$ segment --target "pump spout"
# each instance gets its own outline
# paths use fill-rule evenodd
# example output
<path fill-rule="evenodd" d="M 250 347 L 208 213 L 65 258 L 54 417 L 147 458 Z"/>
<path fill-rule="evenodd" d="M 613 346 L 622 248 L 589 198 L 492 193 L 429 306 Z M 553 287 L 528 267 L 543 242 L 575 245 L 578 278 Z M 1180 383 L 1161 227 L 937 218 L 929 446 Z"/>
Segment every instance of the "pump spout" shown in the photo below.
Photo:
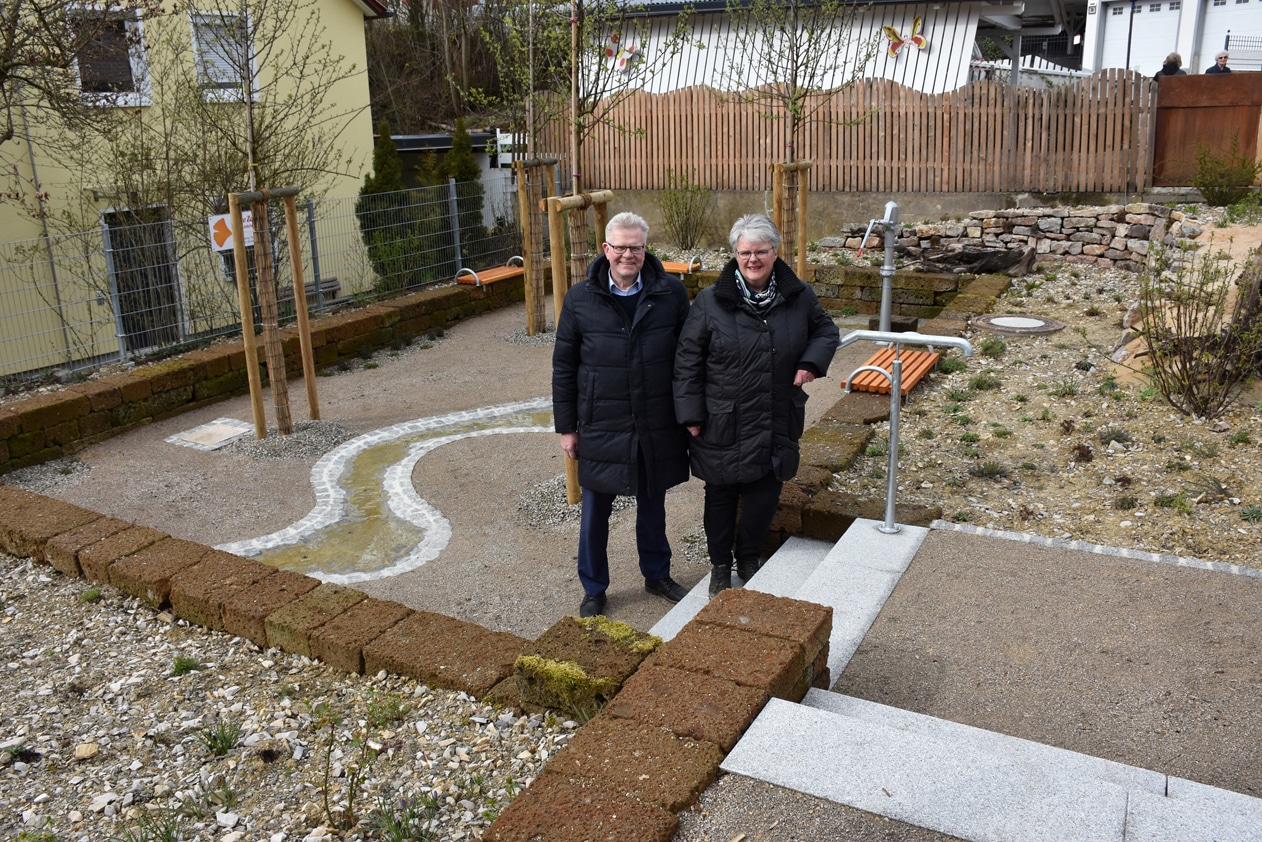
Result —
<path fill-rule="evenodd" d="M 862 330 L 856 330 L 848 333 L 839 340 L 839 349 L 857 341 L 869 341 L 880 343 L 899 345 L 944 346 L 958 349 L 966 356 L 972 356 L 974 352 L 972 345 L 963 338 L 923 334 L 916 332 L 897 332 Z"/>

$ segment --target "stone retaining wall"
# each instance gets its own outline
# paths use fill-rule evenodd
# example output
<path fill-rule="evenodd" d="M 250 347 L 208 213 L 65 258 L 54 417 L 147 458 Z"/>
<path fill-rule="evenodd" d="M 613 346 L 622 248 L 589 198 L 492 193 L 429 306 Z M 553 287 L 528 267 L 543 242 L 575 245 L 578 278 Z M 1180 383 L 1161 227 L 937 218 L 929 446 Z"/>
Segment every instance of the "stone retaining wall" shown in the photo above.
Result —
<path fill-rule="evenodd" d="M 1140 203 L 1094 207 L 1045 207 L 971 211 L 967 220 L 899 226 L 898 245 L 917 258 L 924 249 L 948 248 L 952 246 L 1005 249 L 1034 248 L 1037 255 L 1059 258 L 1067 262 L 1122 268 L 1138 272 L 1147 262 L 1154 243 L 1173 248 L 1194 248 L 1204 226 L 1196 220 L 1164 204 Z M 852 225 L 841 236 L 821 239 L 818 246 L 825 250 L 856 250 L 862 245 L 866 225 Z M 874 233 L 867 242 L 867 249 L 880 249 L 884 241 Z"/>

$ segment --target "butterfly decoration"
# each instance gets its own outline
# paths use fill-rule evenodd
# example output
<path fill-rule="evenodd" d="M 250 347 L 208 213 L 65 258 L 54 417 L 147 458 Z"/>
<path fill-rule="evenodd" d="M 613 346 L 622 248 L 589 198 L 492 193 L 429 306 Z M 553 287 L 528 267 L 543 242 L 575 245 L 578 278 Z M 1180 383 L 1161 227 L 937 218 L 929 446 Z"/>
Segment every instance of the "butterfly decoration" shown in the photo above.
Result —
<path fill-rule="evenodd" d="M 916 16 L 912 24 L 910 37 L 905 38 L 892 26 L 882 26 L 882 31 L 890 41 L 887 52 L 891 58 L 896 58 L 899 50 L 909 43 L 920 49 L 926 48 L 928 44 L 927 39 L 920 34 L 923 24 L 922 16 Z"/>
<path fill-rule="evenodd" d="M 642 54 L 635 45 L 622 45 L 620 34 L 614 33 L 609 36 L 609 42 L 606 46 L 604 52 L 607 59 L 609 59 L 614 69 L 626 72 L 630 71 L 634 63 L 642 59 Z"/>

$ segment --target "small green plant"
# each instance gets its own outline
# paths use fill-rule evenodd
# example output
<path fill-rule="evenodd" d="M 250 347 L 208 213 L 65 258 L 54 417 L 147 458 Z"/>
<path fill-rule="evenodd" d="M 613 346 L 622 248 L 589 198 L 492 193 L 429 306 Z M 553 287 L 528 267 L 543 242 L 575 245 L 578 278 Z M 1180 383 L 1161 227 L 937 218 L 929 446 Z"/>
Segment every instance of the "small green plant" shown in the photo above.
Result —
<path fill-rule="evenodd" d="M 1185 472 L 1191 469 L 1190 462 L 1184 459 L 1178 458 L 1168 460 L 1163 467 L 1168 472 Z"/>
<path fill-rule="evenodd" d="M 357 810 L 364 780 L 378 753 L 364 731 L 353 736 L 352 744 L 358 748 L 358 755 L 347 762 L 343 769 L 344 785 L 342 789 L 343 803 L 335 806 L 333 795 L 333 750 L 338 741 L 336 731 L 343 720 L 326 704 L 322 703 L 314 709 L 315 726 L 319 729 L 328 731 L 321 789 L 324 815 L 330 826 L 343 830 L 349 830 L 359 822 Z"/>
<path fill-rule="evenodd" d="M 1054 417 L 1049 408 L 1045 407 L 1040 414 L 1039 420 L 1046 422 L 1054 421 Z"/>
<path fill-rule="evenodd" d="M 960 477 L 954 477 L 954 476 L 947 479 L 944 484 L 948 487 L 957 489 L 965 487 L 966 483 L 964 479 Z"/>
<path fill-rule="evenodd" d="M 976 443 L 980 440 L 980 436 L 976 433 L 972 432 L 964 432 L 959 438 L 960 441 L 966 443 Z"/>
<path fill-rule="evenodd" d="M 999 462 L 994 460 L 987 460 L 970 467 L 968 471 L 971 476 L 990 479 L 997 479 L 1009 476 L 1009 470 Z"/>
<path fill-rule="evenodd" d="M 959 413 L 962 408 L 959 403 L 951 403 L 944 406 L 943 410 L 946 414 L 953 415 Z"/>
<path fill-rule="evenodd" d="M 1236 445 L 1246 445 L 1251 443 L 1251 436 L 1247 430 L 1237 430 L 1230 434 L 1228 438 L 1229 443 Z"/>
<path fill-rule="evenodd" d="M 1012 397 L 1012 401 L 1019 403 L 1025 403 L 1029 400 L 1027 395 L 1023 393 L 1018 393 Z"/>
<path fill-rule="evenodd" d="M 1124 511 L 1135 509 L 1138 503 L 1137 498 L 1133 495 L 1121 495 L 1114 500 L 1113 505 L 1115 509 Z"/>
<path fill-rule="evenodd" d="M 1100 306 L 1093 304 L 1085 309 L 1084 314 L 1090 317 L 1099 317 L 1104 312 Z"/>
<path fill-rule="evenodd" d="M 401 720 L 409 713 L 410 708 L 397 693 L 387 693 L 381 695 L 373 694 L 370 698 L 367 705 L 367 721 L 373 728 L 382 728 Z"/>
<path fill-rule="evenodd" d="M 430 832 L 431 824 L 440 814 L 440 802 L 434 793 L 423 792 L 412 798 L 400 798 L 387 793 L 380 794 L 377 799 L 377 805 L 369 817 L 369 823 L 382 842 L 427 842 L 434 838 Z"/>
<path fill-rule="evenodd" d="M 180 842 L 182 837 L 179 827 L 179 815 L 171 810 L 146 810 L 139 813 L 133 823 L 123 831 L 120 842 Z"/>
<path fill-rule="evenodd" d="M 1178 492 L 1177 494 L 1169 495 L 1158 495 L 1154 500 L 1154 506 L 1161 508 L 1167 508 L 1184 514 L 1188 514 L 1192 512 L 1194 508 L 1193 503 L 1189 500 L 1186 492 Z"/>
<path fill-rule="evenodd" d="M 957 404 L 967 402 L 972 400 L 976 397 L 975 393 L 967 389 L 955 387 L 947 390 L 945 393 L 947 399 Z"/>
<path fill-rule="evenodd" d="M 1007 345 L 1003 340 L 996 337 L 987 337 L 980 342 L 979 350 L 982 355 L 989 358 L 997 358 L 1002 356 L 1007 350 Z"/>
<path fill-rule="evenodd" d="M 171 673 L 172 676 L 181 676 L 196 671 L 204 669 L 204 667 L 197 658 L 189 656 L 177 656 L 173 662 Z"/>
<path fill-rule="evenodd" d="M 874 443 L 867 446 L 865 450 L 865 456 L 870 457 L 879 457 L 885 455 L 885 448 L 880 444 Z"/>
<path fill-rule="evenodd" d="M 952 417 L 953 422 L 961 426 L 967 426 L 973 424 L 973 419 L 966 415 L 956 415 Z"/>
<path fill-rule="evenodd" d="M 839 308 L 837 312 L 840 317 L 852 317 L 858 315 L 858 309 L 852 306 L 846 306 Z"/>
<path fill-rule="evenodd" d="M 1241 152 L 1238 133 L 1233 135 L 1229 149 L 1224 152 L 1217 152 L 1202 144 L 1197 143 L 1196 172 L 1191 182 L 1201 193 L 1207 204 L 1217 208 L 1238 204 L 1250 194 L 1250 186 L 1262 171 L 1262 161 L 1255 160 L 1253 156 Z"/>
<path fill-rule="evenodd" d="M 341 372 L 347 372 L 351 370 L 351 365 L 348 359 L 339 359 L 336 365 L 337 370 Z"/>
<path fill-rule="evenodd" d="M 968 384 L 970 389 L 977 391 L 988 391 L 996 389 L 1000 387 L 1001 381 L 991 373 L 984 373 L 975 376 L 970 379 Z"/>
<path fill-rule="evenodd" d="M 992 436 L 1001 439 L 1008 439 L 1012 434 L 1012 432 L 1006 428 L 1002 427 L 999 427 L 992 430 Z"/>
<path fill-rule="evenodd" d="M 1023 461 L 1020 465 L 1020 469 L 1031 472 L 1038 472 L 1038 466 L 1036 463 L 1029 461 Z"/>
<path fill-rule="evenodd" d="M 1152 436 L 1153 443 L 1158 444 L 1164 443 L 1168 439 L 1165 435 L 1158 433 Z"/>
<path fill-rule="evenodd" d="M 1103 445 L 1107 445 L 1113 442 L 1124 443 L 1129 443 L 1133 441 L 1131 434 L 1122 428 L 1109 427 L 1100 430 L 1097 435 L 1099 440 Z"/>
<path fill-rule="evenodd" d="M 1078 393 L 1078 386 L 1072 379 L 1064 378 L 1049 390 L 1050 394 L 1055 397 L 1075 397 Z"/>
<path fill-rule="evenodd" d="M 935 431 L 931 428 L 925 427 L 917 430 L 917 438 L 928 440 L 935 438 Z"/>
<path fill-rule="evenodd" d="M 370 360 L 373 355 L 373 349 L 369 346 L 361 346 L 356 353 L 358 357 L 363 360 Z"/>
<path fill-rule="evenodd" d="M 1241 508 L 1241 516 L 1243 520 L 1251 524 L 1262 523 L 1262 506 L 1256 505 L 1250 505 Z"/>
<path fill-rule="evenodd" d="M 366 370 L 379 368 L 379 363 L 369 361 L 362 367 Z"/>
<path fill-rule="evenodd" d="M 969 517 L 967 513 L 963 511 L 958 511 L 952 514 L 951 518 L 953 522 L 961 523 L 969 521 Z"/>
<path fill-rule="evenodd" d="M 85 604 L 95 604 L 100 602 L 103 596 L 102 588 L 94 586 L 80 593 L 78 597 L 79 602 Z"/>
<path fill-rule="evenodd" d="M 237 721 L 226 719 L 218 719 L 214 724 L 199 731 L 197 735 L 199 741 L 208 752 L 215 756 L 224 756 L 234 748 L 240 740 L 242 733 L 242 726 Z"/>
<path fill-rule="evenodd" d="M 956 356 L 946 356 L 939 361 L 938 368 L 942 372 L 950 374 L 967 370 L 968 365 L 962 357 Z"/>

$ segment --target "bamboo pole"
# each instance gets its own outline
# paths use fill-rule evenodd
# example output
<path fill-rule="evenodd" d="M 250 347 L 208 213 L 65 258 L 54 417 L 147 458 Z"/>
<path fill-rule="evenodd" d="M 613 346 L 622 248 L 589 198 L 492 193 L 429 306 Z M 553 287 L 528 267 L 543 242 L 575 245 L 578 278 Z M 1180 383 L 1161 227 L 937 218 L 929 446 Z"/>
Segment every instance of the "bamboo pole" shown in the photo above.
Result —
<path fill-rule="evenodd" d="M 292 435 L 293 428 L 289 405 L 286 372 L 279 334 L 274 272 L 270 251 L 266 202 L 261 200 L 252 204 L 251 208 L 254 220 L 261 220 L 263 224 L 255 226 L 255 258 L 257 274 L 257 286 L 264 337 L 264 345 L 274 409 L 276 413 L 279 434 Z"/>
<path fill-rule="evenodd" d="M 307 307 L 301 248 L 297 218 L 295 197 L 291 195 L 283 196 L 290 261 L 292 271 L 295 307 L 297 318 L 302 366 L 310 420 L 320 420 L 320 413 L 313 357 L 312 342 Z"/>
<path fill-rule="evenodd" d="M 267 437 L 267 426 L 262 400 L 253 312 L 249 289 L 248 262 L 245 249 L 243 215 L 237 194 L 229 194 L 229 208 L 232 221 L 234 241 L 234 265 L 237 283 L 246 366 L 256 438 L 262 439 Z"/>

